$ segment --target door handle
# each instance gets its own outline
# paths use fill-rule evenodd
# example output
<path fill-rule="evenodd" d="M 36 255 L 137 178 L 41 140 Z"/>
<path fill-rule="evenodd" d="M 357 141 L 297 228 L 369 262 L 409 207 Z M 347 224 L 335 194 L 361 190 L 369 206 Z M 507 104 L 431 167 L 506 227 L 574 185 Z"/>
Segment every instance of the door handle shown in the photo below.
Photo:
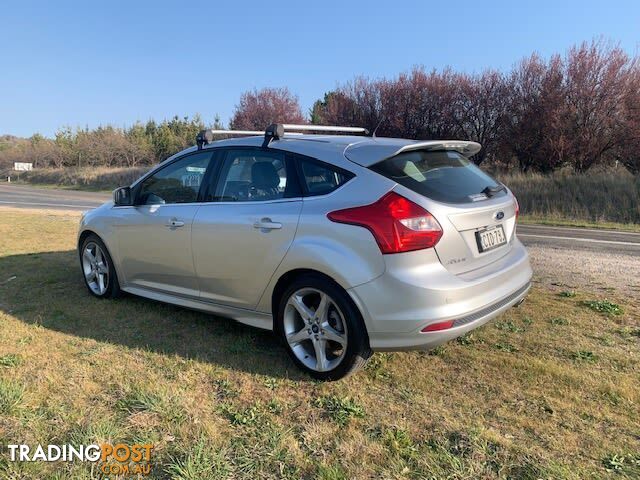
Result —
<path fill-rule="evenodd" d="M 254 228 L 264 230 L 282 229 L 282 224 L 277 222 L 272 222 L 271 218 L 263 218 L 259 221 L 256 221 L 253 225 Z"/>
<path fill-rule="evenodd" d="M 165 225 L 168 227 L 174 229 L 172 228 L 182 227 L 185 225 L 183 221 L 180 221 L 175 218 L 173 218 Z"/>

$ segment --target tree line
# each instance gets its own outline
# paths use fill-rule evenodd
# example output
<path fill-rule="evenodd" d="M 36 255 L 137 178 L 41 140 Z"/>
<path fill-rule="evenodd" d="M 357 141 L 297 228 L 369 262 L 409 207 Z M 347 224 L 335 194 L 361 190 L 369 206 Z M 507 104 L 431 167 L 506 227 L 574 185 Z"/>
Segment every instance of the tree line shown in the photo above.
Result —
<path fill-rule="evenodd" d="M 479 164 L 488 161 L 509 166 L 515 165 L 522 171 L 548 172 L 568 166 L 579 172 L 583 172 L 594 166 L 621 163 L 637 174 L 640 169 L 640 66 L 637 58 L 631 58 L 621 49 L 599 41 L 573 47 L 563 56 L 555 55 L 546 61 L 536 54 L 522 60 L 509 73 L 490 70 L 477 74 L 459 73 L 447 68 L 443 71 L 427 71 L 423 68 L 416 68 L 395 78 L 374 80 L 359 78 L 327 94 L 313 106 L 311 116 L 313 123 L 357 124 L 372 129 L 378 127 L 377 135 L 423 139 L 469 139 L 481 143 L 483 148 L 474 160 Z"/>
<path fill-rule="evenodd" d="M 567 167 L 582 173 L 595 166 L 624 165 L 633 173 L 640 173 L 640 63 L 617 46 L 599 40 L 574 46 L 563 55 L 554 55 L 547 60 L 536 54 L 523 59 L 509 71 L 486 70 L 476 74 L 457 72 L 450 68 L 439 71 L 419 67 L 395 77 L 374 79 L 359 77 L 324 94 L 323 98 L 316 101 L 306 117 L 303 113 L 297 97 L 286 88 L 269 88 L 244 92 L 229 123 L 229 128 L 259 130 L 274 122 L 364 126 L 377 135 L 418 139 L 465 139 L 480 142 L 484 147 L 474 158 L 475 162 L 544 173 Z M 61 129 L 52 140 L 37 134 L 28 139 L 19 139 L 0 150 L 0 165 L 18 161 L 31 161 L 35 167 L 99 166 L 136 166 L 152 164 L 194 143 L 195 135 L 206 125 L 201 117 L 197 115 L 157 122 L 137 123 L 127 129 L 108 126 L 92 129 Z M 218 117 L 206 126 L 224 128 Z"/>
<path fill-rule="evenodd" d="M 53 139 L 46 138 L 39 134 L 35 134 L 27 139 L 4 136 L 4 149 L 0 148 L 0 166 L 12 165 L 13 162 L 32 162 L 35 168 L 85 167 L 90 166 L 123 167 L 133 167 L 153 164 L 194 143 L 197 133 L 206 126 L 199 114 L 191 118 L 177 116 L 159 123 L 150 120 L 145 123 L 137 123 L 127 128 L 118 128 L 111 126 L 103 126 L 93 129 L 78 129 L 64 128 L 58 131 Z M 220 121 L 216 117 L 212 126 L 221 127 Z M 0 137 L 0 147 L 3 147 L 2 137 Z"/>

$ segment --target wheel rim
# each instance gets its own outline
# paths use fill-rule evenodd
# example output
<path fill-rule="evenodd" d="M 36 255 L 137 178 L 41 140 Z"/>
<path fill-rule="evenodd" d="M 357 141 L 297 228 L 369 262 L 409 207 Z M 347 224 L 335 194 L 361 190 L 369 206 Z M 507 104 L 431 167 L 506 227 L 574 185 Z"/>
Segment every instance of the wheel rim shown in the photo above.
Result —
<path fill-rule="evenodd" d="M 313 288 L 302 288 L 293 293 L 289 298 L 285 307 L 283 322 L 285 336 L 288 344 L 294 354 L 307 368 L 319 372 L 324 372 L 332 370 L 338 366 L 345 356 L 348 343 L 348 333 L 344 315 L 335 302 L 328 294 Z"/>
<path fill-rule="evenodd" d="M 106 256 L 101 247 L 94 242 L 88 242 L 83 250 L 82 261 L 83 271 L 86 283 L 93 293 L 97 295 L 104 295 L 108 287 L 109 279 L 109 267 Z"/>

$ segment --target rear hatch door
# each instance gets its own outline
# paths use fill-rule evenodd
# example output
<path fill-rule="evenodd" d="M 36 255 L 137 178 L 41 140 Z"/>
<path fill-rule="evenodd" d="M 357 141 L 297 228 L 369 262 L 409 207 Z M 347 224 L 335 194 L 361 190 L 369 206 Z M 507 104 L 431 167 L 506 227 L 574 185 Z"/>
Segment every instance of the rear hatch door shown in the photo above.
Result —
<path fill-rule="evenodd" d="M 453 274 L 462 274 L 488 265 L 507 254 L 512 247 L 515 232 L 516 214 L 515 200 L 509 190 L 477 167 L 462 152 L 452 149 L 415 149 L 405 151 L 372 165 L 371 169 L 397 183 L 394 190 L 428 210 L 442 226 L 443 234 L 435 249 L 442 264 Z"/>

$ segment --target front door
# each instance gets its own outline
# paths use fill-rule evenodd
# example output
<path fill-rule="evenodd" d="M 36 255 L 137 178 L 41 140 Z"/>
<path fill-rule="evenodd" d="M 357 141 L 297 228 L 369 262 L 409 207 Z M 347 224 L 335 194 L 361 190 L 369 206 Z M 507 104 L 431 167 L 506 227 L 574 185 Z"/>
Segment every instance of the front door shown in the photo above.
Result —
<path fill-rule="evenodd" d="M 203 204 L 196 214 L 193 224 L 192 242 L 195 267 L 203 300 L 241 308 L 254 309 L 277 267 L 284 257 L 294 238 L 302 206 L 300 191 L 294 166 L 283 152 L 254 148 L 227 150 L 210 203 Z"/>
<path fill-rule="evenodd" d="M 194 269 L 191 242 L 193 220 L 200 206 L 200 189 L 212 156 L 212 151 L 201 151 L 181 158 L 171 163 L 144 180 L 135 189 L 135 207 L 122 207 L 116 227 L 122 275 L 125 286 L 196 298 L 200 295 Z"/>

